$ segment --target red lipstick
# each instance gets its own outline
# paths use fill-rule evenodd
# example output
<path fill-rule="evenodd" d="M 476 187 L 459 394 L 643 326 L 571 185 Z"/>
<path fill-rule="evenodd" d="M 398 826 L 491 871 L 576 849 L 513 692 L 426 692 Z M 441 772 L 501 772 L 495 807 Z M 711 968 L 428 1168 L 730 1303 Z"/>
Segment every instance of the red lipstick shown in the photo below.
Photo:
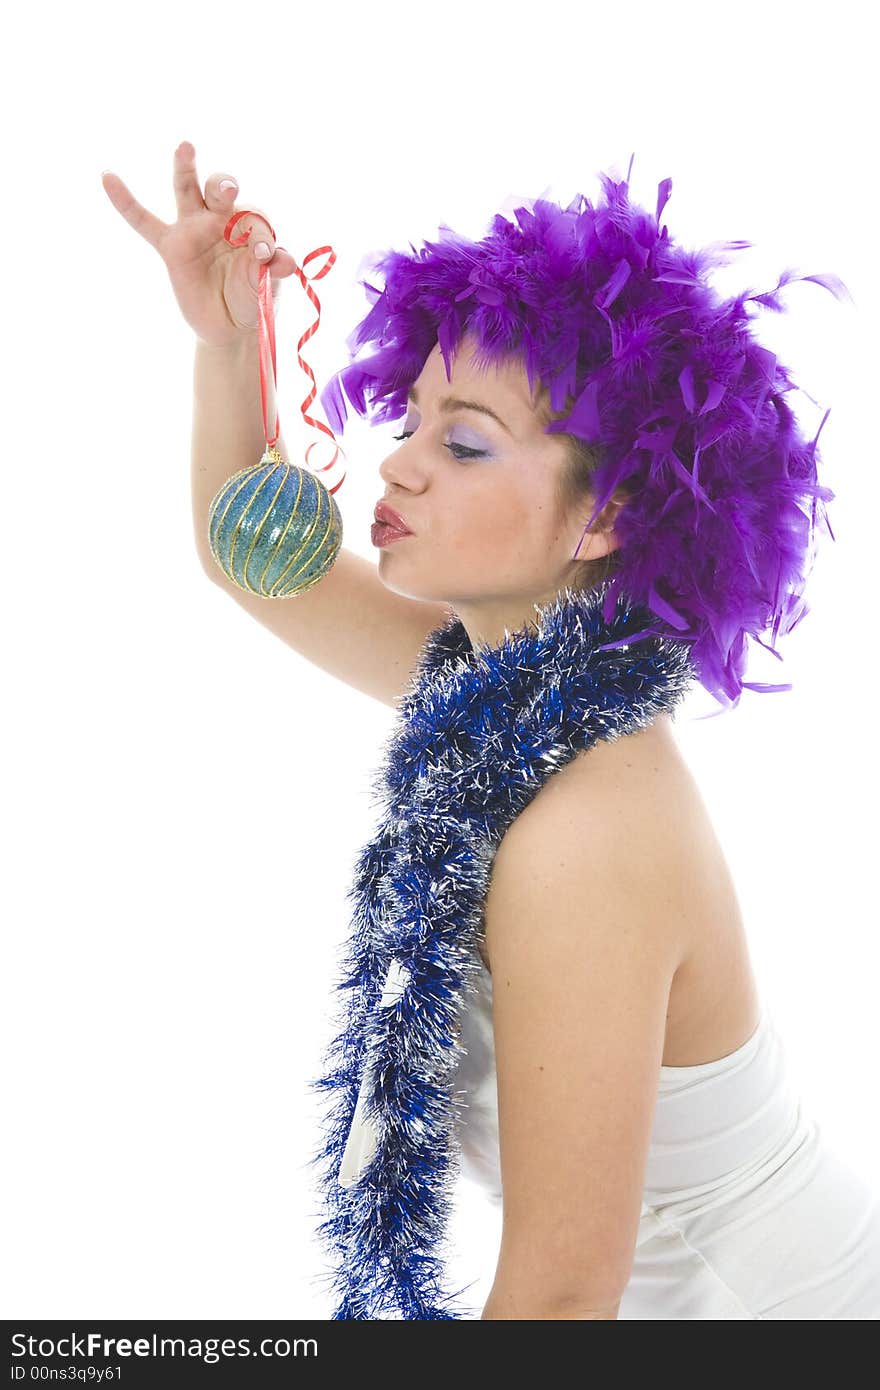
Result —
<path fill-rule="evenodd" d="M 371 539 L 373 544 L 379 547 L 385 546 L 393 541 L 413 534 L 397 511 L 385 502 L 380 500 L 376 505 L 374 512 L 375 522 L 371 529 Z"/>

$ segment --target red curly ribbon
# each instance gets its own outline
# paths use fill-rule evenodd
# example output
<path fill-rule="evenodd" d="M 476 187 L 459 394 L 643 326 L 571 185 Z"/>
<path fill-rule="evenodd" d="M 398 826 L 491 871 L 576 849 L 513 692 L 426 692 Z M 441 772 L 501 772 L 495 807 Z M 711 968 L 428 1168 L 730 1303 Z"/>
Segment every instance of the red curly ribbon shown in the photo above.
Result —
<path fill-rule="evenodd" d="M 275 445 L 280 433 L 280 423 L 277 408 L 277 375 L 274 312 L 269 266 L 265 263 L 260 266 L 258 296 L 259 325 L 258 335 L 262 414 L 267 447 Z M 316 331 L 320 321 L 320 302 L 307 281 L 320 279 L 329 272 L 337 258 L 331 246 L 323 246 L 312 251 L 304 258 L 303 267 L 316 257 L 328 252 L 329 258 L 323 268 L 313 276 L 306 276 L 302 268 L 294 262 L 296 274 L 318 313 L 315 321 L 301 336 L 296 347 L 299 364 L 312 380 L 312 389 L 300 406 L 305 422 L 328 436 L 334 443 L 335 453 L 330 462 L 314 472 L 325 471 L 333 466 L 340 454 L 344 454 L 329 426 L 305 413 L 317 395 L 314 373 L 301 354 L 300 349 Z M 262 215 L 243 208 L 231 217 L 224 228 L 223 237 L 231 246 L 240 246 L 247 243 L 252 226 L 238 237 L 231 237 L 232 230 L 241 218 L 247 216 L 258 216 L 267 221 Z M 271 364 L 276 403 L 274 433 L 270 439 L 267 401 L 269 360 Z M 338 491 L 347 476 L 347 471 L 333 488 L 328 489 L 331 495 Z M 309 469 L 309 455 L 316 441 L 312 441 L 306 450 L 305 461 Z M 267 222 L 271 236 L 275 241 L 275 231 Z"/>

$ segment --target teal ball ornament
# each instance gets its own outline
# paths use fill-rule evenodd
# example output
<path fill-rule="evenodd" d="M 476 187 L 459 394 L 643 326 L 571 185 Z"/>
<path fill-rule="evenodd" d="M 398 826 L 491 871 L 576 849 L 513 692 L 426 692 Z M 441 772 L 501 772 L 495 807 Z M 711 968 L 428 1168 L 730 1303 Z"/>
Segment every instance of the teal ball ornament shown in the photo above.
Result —
<path fill-rule="evenodd" d="M 269 446 L 258 464 L 241 470 L 228 479 L 212 501 L 208 519 L 209 544 L 215 561 L 227 577 L 241 589 L 269 598 L 284 598 L 299 595 L 316 585 L 333 566 L 342 544 L 343 519 L 334 497 L 313 472 L 287 462 L 275 446 Z"/>

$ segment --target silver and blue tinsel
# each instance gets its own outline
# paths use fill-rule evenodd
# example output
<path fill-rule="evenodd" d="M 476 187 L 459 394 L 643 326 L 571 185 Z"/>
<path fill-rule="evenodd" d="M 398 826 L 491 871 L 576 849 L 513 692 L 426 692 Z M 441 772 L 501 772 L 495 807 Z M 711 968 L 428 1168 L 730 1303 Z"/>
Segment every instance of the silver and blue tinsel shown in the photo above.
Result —
<path fill-rule="evenodd" d="M 323 1073 L 311 1086 L 330 1097 L 320 1148 L 311 1162 L 317 1169 L 324 1215 L 317 1231 L 334 1260 L 329 1280 L 335 1320 L 396 1318 L 426 1320 L 480 1317 L 445 1286 L 446 1233 L 458 1171 L 457 1105 L 451 1077 L 461 1053 L 458 1023 L 477 978 L 486 897 L 494 855 L 506 830 L 552 774 L 600 739 L 614 740 L 643 728 L 681 702 L 695 676 L 688 643 L 658 632 L 656 614 L 610 592 L 608 581 L 591 591 L 564 589 L 548 604 L 534 605 L 536 618 L 492 647 L 473 647 L 461 621 L 455 616 L 428 636 L 398 713 L 373 790 L 381 815 L 376 835 L 359 854 L 349 895 L 354 913 L 339 983 L 340 1025 L 325 1055 Z M 356 1110 L 367 1118 L 373 1137 L 371 1154 L 352 1182 L 339 1178 Z M 389 996 L 384 989 L 392 975 L 401 983 Z"/>

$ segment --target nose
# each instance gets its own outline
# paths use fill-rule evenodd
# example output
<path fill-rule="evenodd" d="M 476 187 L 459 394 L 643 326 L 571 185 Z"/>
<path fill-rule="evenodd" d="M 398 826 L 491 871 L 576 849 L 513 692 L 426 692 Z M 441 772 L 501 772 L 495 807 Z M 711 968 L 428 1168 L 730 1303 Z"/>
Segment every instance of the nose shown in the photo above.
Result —
<path fill-rule="evenodd" d="M 424 486 L 424 472 L 418 462 L 417 451 L 404 447 L 409 441 L 402 441 L 383 461 L 379 467 L 379 475 L 386 484 L 397 486 L 411 492 L 420 491 Z"/>

